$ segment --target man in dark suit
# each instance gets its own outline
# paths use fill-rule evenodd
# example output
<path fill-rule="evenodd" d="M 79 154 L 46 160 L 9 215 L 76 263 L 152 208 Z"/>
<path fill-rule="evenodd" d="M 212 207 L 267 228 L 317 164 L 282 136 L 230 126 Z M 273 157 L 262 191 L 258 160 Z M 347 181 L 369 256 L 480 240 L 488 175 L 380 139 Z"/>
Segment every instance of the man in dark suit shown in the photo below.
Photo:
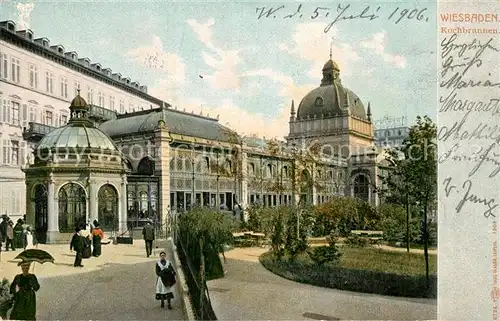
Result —
<path fill-rule="evenodd" d="M 155 238 L 155 235 L 154 228 L 149 220 L 144 227 L 142 232 L 145 243 L 147 257 L 149 257 L 152 253 L 152 245 Z"/>

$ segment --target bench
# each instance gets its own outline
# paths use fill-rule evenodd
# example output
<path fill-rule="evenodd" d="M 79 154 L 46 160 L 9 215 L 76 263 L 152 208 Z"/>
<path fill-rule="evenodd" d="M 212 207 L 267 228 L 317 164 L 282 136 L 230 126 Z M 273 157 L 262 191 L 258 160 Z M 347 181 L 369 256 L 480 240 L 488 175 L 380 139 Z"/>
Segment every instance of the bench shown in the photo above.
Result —
<path fill-rule="evenodd" d="M 372 244 L 380 245 L 380 241 L 383 240 L 383 231 L 379 231 L 359 230 L 351 230 L 351 234 L 357 235 L 359 237 L 366 239 Z"/>
<path fill-rule="evenodd" d="M 233 233 L 233 237 L 234 239 L 235 245 L 248 246 L 246 245 L 254 246 L 252 245 L 262 246 L 265 235 L 264 233 L 259 233 L 250 231 L 248 232 L 239 232 Z"/>

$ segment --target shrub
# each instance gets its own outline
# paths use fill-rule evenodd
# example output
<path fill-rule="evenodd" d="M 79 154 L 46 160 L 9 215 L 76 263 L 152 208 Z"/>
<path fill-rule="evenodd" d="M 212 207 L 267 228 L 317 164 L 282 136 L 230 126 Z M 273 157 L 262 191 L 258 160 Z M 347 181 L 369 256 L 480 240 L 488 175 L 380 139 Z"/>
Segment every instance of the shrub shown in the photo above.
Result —
<path fill-rule="evenodd" d="M 0 283 L 0 317 L 6 319 L 7 315 L 6 314 L 8 310 L 12 307 L 12 299 L 13 297 L 10 293 L 10 286 L 9 281 L 5 278 L 4 277 Z"/>
<path fill-rule="evenodd" d="M 290 260 L 295 260 L 298 255 L 306 251 L 308 247 L 308 243 L 306 239 L 302 238 L 298 239 L 295 237 L 289 242 L 287 242 L 285 249 L 288 255 Z"/>
<path fill-rule="evenodd" d="M 317 265 L 321 266 L 326 263 L 330 263 L 335 262 L 339 260 L 341 256 L 341 254 L 336 246 L 320 246 L 318 247 L 314 247 L 308 250 L 307 252 L 312 261 L 316 263 Z"/>
<path fill-rule="evenodd" d="M 353 236 L 350 236 L 345 240 L 345 244 L 352 247 L 360 247 L 358 248 L 366 247 L 368 244 L 368 240 L 365 238 L 361 237 L 357 235 L 351 235 Z"/>

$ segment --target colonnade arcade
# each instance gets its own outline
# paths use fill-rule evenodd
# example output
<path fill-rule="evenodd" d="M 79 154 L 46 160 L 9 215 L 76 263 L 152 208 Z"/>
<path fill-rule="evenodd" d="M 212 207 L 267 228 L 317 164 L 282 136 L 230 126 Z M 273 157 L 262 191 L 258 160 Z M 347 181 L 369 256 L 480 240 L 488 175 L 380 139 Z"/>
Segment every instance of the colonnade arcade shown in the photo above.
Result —
<path fill-rule="evenodd" d="M 228 210 L 232 210 L 237 200 L 240 193 L 239 181 L 234 173 L 236 162 L 231 156 L 230 152 L 220 150 L 214 151 L 209 151 L 202 146 L 192 146 L 191 149 L 183 147 L 184 145 L 177 146 L 172 144 L 171 157 L 169 166 L 170 174 L 170 203 L 171 209 L 180 212 L 186 211 L 192 208 L 194 203 L 197 206 L 206 206 Z"/>
<path fill-rule="evenodd" d="M 33 180 L 27 180 L 27 219 L 29 224 L 34 226 L 36 235 L 40 243 L 54 243 L 67 240 L 74 230 L 80 224 L 95 220 L 99 221 L 104 231 L 113 234 L 119 233 L 126 230 L 126 179 L 89 179 L 65 178 L 59 179 L 52 174 L 48 180 L 37 179 Z"/>

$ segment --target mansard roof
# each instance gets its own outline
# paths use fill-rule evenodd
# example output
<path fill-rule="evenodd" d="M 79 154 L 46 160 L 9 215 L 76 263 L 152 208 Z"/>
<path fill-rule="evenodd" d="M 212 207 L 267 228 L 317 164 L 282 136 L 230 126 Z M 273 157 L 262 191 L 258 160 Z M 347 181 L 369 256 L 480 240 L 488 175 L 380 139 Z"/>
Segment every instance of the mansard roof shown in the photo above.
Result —
<path fill-rule="evenodd" d="M 63 66 L 123 90 L 155 104 L 162 105 L 161 100 L 147 94 L 147 87 L 135 82 L 131 82 L 129 77 L 113 77 L 110 68 L 102 68 L 101 64 L 97 62 L 90 62 L 90 59 L 86 58 L 73 59 L 72 55 L 67 53 L 75 53 L 77 58 L 78 54 L 75 52 L 66 52 L 63 45 L 58 44 L 50 46 L 50 40 L 44 37 L 34 39 L 33 31 L 29 30 L 17 30 L 14 21 L 8 20 L 6 21 L 0 21 L 0 39 L 8 42 L 18 47 L 55 62 Z"/>
<path fill-rule="evenodd" d="M 207 117 L 193 114 L 168 108 L 158 108 L 117 115 L 116 119 L 110 120 L 100 125 L 100 129 L 112 138 L 116 138 L 154 131 L 159 125 L 160 119 L 164 122 L 170 133 L 217 141 L 228 142 L 232 142 L 232 130 L 220 124 L 217 119 Z"/>

